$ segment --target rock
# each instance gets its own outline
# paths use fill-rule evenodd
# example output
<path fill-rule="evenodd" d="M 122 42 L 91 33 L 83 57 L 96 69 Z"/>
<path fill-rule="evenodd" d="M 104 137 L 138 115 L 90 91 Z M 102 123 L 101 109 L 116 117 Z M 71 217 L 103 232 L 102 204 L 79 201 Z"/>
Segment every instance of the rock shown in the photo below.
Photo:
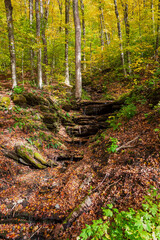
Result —
<path fill-rule="evenodd" d="M 81 137 L 79 136 L 83 137 L 93 135 L 97 133 L 99 129 L 99 126 L 97 125 L 86 125 L 80 126 L 82 125 L 74 125 L 76 126 L 71 127 L 73 126 L 69 126 L 67 129 L 67 132 L 70 136 Z"/>
<path fill-rule="evenodd" d="M 117 102 L 105 102 L 107 103 L 99 104 L 90 104 L 86 106 L 82 106 L 82 110 L 85 115 L 101 115 L 109 113 L 113 113 L 115 110 L 119 110 L 121 106 L 122 105 Z"/>
<path fill-rule="evenodd" d="M 34 160 L 34 154 L 32 150 L 23 146 L 16 146 L 16 151 L 17 155 L 25 161 L 25 163 L 27 163 L 32 166 L 36 168 L 43 169 L 47 167 L 44 164 L 43 166 L 41 162 L 36 160 L 35 158 Z"/>
<path fill-rule="evenodd" d="M 48 129 L 57 131 L 59 126 L 59 121 L 58 117 L 56 113 L 55 114 L 51 113 L 47 113 L 43 114 L 43 118 L 42 116 L 43 121 L 47 127 Z"/>
<path fill-rule="evenodd" d="M 46 160 L 40 153 L 36 152 L 34 154 L 34 158 L 44 165 L 49 166 L 48 162 Z"/>
<path fill-rule="evenodd" d="M 0 101 L 0 106 L 5 107 L 9 107 L 11 99 L 10 101 L 10 97 L 6 96 L 5 96 L 1 98 Z"/>
<path fill-rule="evenodd" d="M 13 96 L 13 102 L 18 105 L 21 106 L 25 105 L 27 102 L 26 98 L 22 95 L 17 95 L 19 94 Z"/>
<path fill-rule="evenodd" d="M 60 205 L 58 204 L 56 204 L 55 207 L 56 209 L 60 209 Z"/>
<path fill-rule="evenodd" d="M 37 96 L 32 93 L 25 93 L 24 96 L 26 98 L 27 104 L 31 106 L 42 105 L 48 106 L 50 105 L 48 100 L 40 96 Z"/>

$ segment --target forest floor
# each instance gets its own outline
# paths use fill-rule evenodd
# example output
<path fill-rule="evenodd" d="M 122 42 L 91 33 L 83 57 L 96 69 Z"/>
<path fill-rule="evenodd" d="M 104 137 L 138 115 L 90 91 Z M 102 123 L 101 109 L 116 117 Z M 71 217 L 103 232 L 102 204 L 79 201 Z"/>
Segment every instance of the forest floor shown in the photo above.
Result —
<path fill-rule="evenodd" d="M 86 224 L 91 224 L 93 219 L 97 219 L 102 217 L 102 207 L 106 207 L 110 203 L 120 210 L 126 210 L 129 208 L 140 209 L 143 199 L 151 185 L 160 190 L 160 144 L 159 140 L 160 118 L 159 112 L 151 106 L 150 99 L 146 99 L 146 102 L 136 102 L 136 113 L 130 120 L 122 119 L 118 129 L 108 128 L 99 131 L 93 136 L 87 137 L 87 141 L 82 144 L 72 141 L 72 136 L 68 136 L 65 125 L 61 124 L 57 133 L 53 133 L 46 129 L 25 128 L 24 124 L 13 127 L 17 119 L 22 119 L 23 124 L 23 117 L 27 116 L 30 123 L 34 121 L 36 107 L 29 106 L 26 108 L 20 107 L 16 107 L 12 100 L 9 107 L 0 109 L 0 218 L 0 239 L 64 239 L 76 239 Z M 45 157 L 56 161 L 58 166 L 50 167 L 40 170 L 26 166 L 6 157 L 4 153 L 7 150 L 14 150 L 16 145 L 24 145 L 37 150 Z M 116 84 L 111 84 L 108 94 L 116 97 L 128 91 L 127 87 L 120 87 Z M 10 96 L 11 90 L 9 85 L 6 80 L 1 81 L 1 85 L 0 96 Z M 111 137 L 117 140 L 117 147 L 118 151 L 109 153 L 107 149 L 110 145 Z M 63 113 L 71 116 L 83 114 L 76 110 L 71 110 L 66 113 L 63 109 Z M 57 154 L 73 156 L 69 159 L 58 161 Z M 75 155 L 83 155 L 83 158 L 74 158 Z M 45 139 L 39 138 L 45 135 L 49 137 Z M 36 93 L 41 94 L 41 91 L 34 89 Z M 101 93 L 96 96 L 96 100 L 100 97 Z M 95 94 L 93 94 L 95 101 Z"/>

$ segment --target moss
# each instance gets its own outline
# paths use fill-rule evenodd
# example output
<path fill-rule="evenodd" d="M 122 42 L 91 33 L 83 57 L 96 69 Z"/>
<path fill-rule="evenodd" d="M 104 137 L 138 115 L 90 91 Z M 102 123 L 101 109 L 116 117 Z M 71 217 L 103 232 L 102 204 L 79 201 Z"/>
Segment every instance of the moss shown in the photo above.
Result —
<path fill-rule="evenodd" d="M 44 165 L 48 166 L 48 164 L 46 160 L 40 153 L 36 152 L 34 154 L 34 158 Z"/>
<path fill-rule="evenodd" d="M 13 96 L 13 101 L 16 105 L 17 104 L 21 106 L 25 105 L 27 101 L 26 102 L 26 98 L 22 95 L 17 95 L 19 94 Z"/>
<path fill-rule="evenodd" d="M 42 169 L 46 168 L 46 166 L 42 165 L 40 162 L 35 159 L 34 160 L 34 155 L 32 150 L 23 146 L 17 146 L 16 149 L 17 155 L 23 159 L 24 161 L 30 165 L 32 165 L 37 168 Z"/>
<path fill-rule="evenodd" d="M 8 107 L 10 104 L 10 97 L 4 96 L 6 97 L 2 97 L 0 100 L 0 106 Z"/>

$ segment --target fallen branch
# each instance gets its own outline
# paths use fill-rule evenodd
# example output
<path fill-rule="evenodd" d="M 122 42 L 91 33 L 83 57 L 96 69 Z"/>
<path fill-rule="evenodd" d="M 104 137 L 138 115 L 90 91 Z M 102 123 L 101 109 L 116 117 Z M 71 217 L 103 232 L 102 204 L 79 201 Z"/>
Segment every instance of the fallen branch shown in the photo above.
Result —
<path fill-rule="evenodd" d="M 105 190 L 103 191 L 105 191 L 111 187 L 112 186 L 118 183 L 121 179 L 120 177 L 120 179 L 113 183 L 107 186 Z"/>
<path fill-rule="evenodd" d="M 38 228 L 32 235 L 29 239 L 30 240 L 42 227 L 42 226 Z"/>
<path fill-rule="evenodd" d="M 130 145 L 130 144 L 136 141 L 140 136 L 139 134 L 138 136 L 137 136 L 132 140 L 122 145 L 116 149 L 116 153 L 117 152 L 122 149 L 126 148 L 130 148 L 135 147 Z"/>

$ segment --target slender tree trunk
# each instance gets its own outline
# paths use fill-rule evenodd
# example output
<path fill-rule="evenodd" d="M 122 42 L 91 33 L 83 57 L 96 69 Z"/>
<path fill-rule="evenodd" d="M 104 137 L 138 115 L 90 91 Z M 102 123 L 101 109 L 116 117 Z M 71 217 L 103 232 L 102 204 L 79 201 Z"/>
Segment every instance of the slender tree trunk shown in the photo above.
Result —
<path fill-rule="evenodd" d="M 86 33 L 85 22 L 85 18 L 84 5 L 83 0 L 80 0 L 81 7 L 82 21 L 82 32 L 83 46 L 82 60 L 83 62 L 83 70 L 85 73 L 86 69 L 86 55 L 85 51 L 86 43 Z"/>
<path fill-rule="evenodd" d="M 118 34 L 120 42 L 121 59 L 121 61 L 123 69 L 124 77 L 125 77 L 127 76 L 125 66 L 124 55 L 122 41 L 122 35 L 120 21 L 118 9 L 117 4 L 117 0 L 114 0 L 115 10 L 115 12 L 117 20 Z"/>
<path fill-rule="evenodd" d="M 100 15 L 100 34 L 101 48 L 103 52 L 104 46 L 104 34 L 103 21 L 102 10 L 101 1 L 99 1 L 99 5 Z"/>
<path fill-rule="evenodd" d="M 101 10 L 102 22 L 104 30 L 105 38 L 108 46 L 110 44 L 110 40 L 109 35 L 106 28 L 105 23 L 103 11 L 103 9 L 101 6 Z"/>
<path fill-rule="evenodd" d="M 33 18 L 33 0 L 29 0 L 29 14 L 30 28 L 32 32 Z M 31 69 L 31 79 L 33 79 L 33 75 L 34 63 L 33 62 L 34 54 L 32 46 L 30 49 L 30 55 Z M 33 39 L 31 41 L 33 44 Z"/>
<path fill-rule="evenodd" d="M 17 85 L 16 68 L 16 57 L 15 48 L 14 35 L 13 24 L 12 13 L 12 9 L 13 9 L 11 4 L 11 0 L 5 0 L 5 4 L 6 14 L 8 29 L 9 48 L 10 54 L 11 66 L 12 82 L 12 88 L 16 87 Z"/>
<path fill-rule="evenodd" d="M 38 54 L 37 59 L 37 63 L 38 79 L 38 86 L 41 90 L 43 86 L 42 79 L 42 63 L 41 65 L 42 53 L 41 48 L 42 47 L 38 46 Z M 36 18 L 36 27 L 37 43 L 39 45 L 40 43 L 40 20 L 39 5 L 39 0 L 35 0 L 35 4 Z"/>
<path fill-rule="evenodd" d="M 130 27 L 128 17 L 128 2 L 127 2 L 124 4 L 122 0 L 121 1 L 124 13 L 125 30 L 126 32 L 126 42 L 127 48 L 128 48 L 129 48 L 130 42 Z M 130 55 L 131 55 L 129 50 L 127 49 L 127 61 L 128 65 L 129 72 L 130 76 L 132 71 L 131 68 L 131 60 Z"/>
<path fill-rule="evenodd" d="M 154 38 L 155 36 L 155 22 L 154 11 L 154 7 L 153 0 L 151 0 L 151 7 L 152 19 L 152 23 L 153 33 Z"/>
<path fill-rule="evenodd" d="M 59 6 L 60 16 L 60 25 L 59 30 L 61 33 L 62 29 L 62 19 L 63 9 L 62 4 L 62 0 L 57 0 Z"/>
<path fill-rule="evenodd" d="M 81 27 L 79 15 L 78 6 L 78 0 L 73 0 L 73 13 L 74 17 L 75 33 L 75 68 L 76 78 L 75 91 L 75 95 L 76 99 L 81 99 L 82 91 L 82 84 L 81 67 Z"/>
<path fill-rule="evenodd" d="M 44 80 L 47 85 L 47 78 L 46 69 L 48 65 L 48 59 L 47 46 L 46 31 L 46 27 L 48 19 L 48 8 L 50 1 L 50 0 L 47 1 L 45 0 L 45 9 L 43 6 L 43 2 L 44 1 L 40 0 L 40 4 L 41 20 L 41 33 L 43 45 L 43 62 L 45 70 L 44 71 L 44 79 L 46 80 Z"/>
<path fill-rule="evenodd" d="M 156 35 L 157 33 L 156 40 L 156 45 L 155 49 L 156 59 L 158 59 L 158 51 L 159 45 L 160 31 L 160 0 L 159 0 L 158 5 L 158 14 L 157 27 L 157 31 Z"/>
<path fill-rule="evenodd" d="M 70 85 L 69 72 L 69 58 L 68 54 L 69 42 L 69 27 L 68 29 L 69 25 L 69 16 L 70 4 L 70 0 L 65 0 L 65 83 L 66 85 Z"/>

